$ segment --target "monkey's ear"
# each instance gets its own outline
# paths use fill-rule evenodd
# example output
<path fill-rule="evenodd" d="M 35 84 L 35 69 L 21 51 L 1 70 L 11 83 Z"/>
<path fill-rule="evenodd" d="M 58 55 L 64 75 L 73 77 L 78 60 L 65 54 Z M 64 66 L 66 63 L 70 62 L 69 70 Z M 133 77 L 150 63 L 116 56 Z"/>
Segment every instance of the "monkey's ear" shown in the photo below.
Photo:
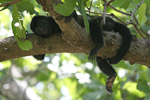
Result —
<path fill-rule="evenodd" d="M 33 55 L 34 58 L 38 60 L 44 60 L 45 54 L 41 54 L 37 55 Z"/>
<path fill-rule="evenodd" d="M 40 20 L 47 17 L 43 16 L 34 16 L 31 21 L 30 25 L 30 29 L 34 32 L 35 28 L 37 25 L 38 20 Z"/>

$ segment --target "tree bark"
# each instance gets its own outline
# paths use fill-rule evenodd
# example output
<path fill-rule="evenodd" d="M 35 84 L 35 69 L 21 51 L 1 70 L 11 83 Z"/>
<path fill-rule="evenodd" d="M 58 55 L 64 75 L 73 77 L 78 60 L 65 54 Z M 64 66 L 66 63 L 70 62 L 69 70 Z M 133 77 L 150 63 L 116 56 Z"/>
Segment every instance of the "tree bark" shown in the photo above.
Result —
<path fill-rule="evenodd" d="M 90 50 L 94 47 L 94 43 L 91 40 L 90 35 L 86 33 L 85 29 L 80 26 L 73 18 L 70 23 L 64 24 L 64 17 L 56 12 L 53 8 L 54 3 L 58 3 L 59 0 L 37 0 L 42 6 L 44 10 L 49 12 L 50 14 L 55 20 L 56 21 L 63 32 L 61 33 L 54 33 L 56 34 L 46 39 L 38 37 L 32 34 L 27 34 L 27 39 L 31 41 L 33 45 L 32 49 L 28 51 L 24 51 L 20 49 L 18 45 L 16 40 L 12 37 L 5 38 L 0 40 L 0 53 L 1 53 L 0 57 L 0 61 L 9 60 L 7 59 L 12 59 L 25 56 L 41 54 L 56 53 L 61 53 L 65 52 L 70 53 L 82 53 L 89 54 Z M 149 68 L 150 62 L 150 41 L 146 39 L 137 39 L 137 37 L 133 36 L 133 40 L 131 44 L 131 46 L 128 52 L 123 59 L 128 61 L 132 64 L 137 63 L 147 65 Z M 104 45 L 100 51 L 98 52 L 98 56 L 100 56 L 103 58 L 109 58 L 113 57 L 116 53 L 121 43 L 121 36 L 112 32 L 104 32 Z"/>
<path fill-rule="evenodd" d="M 76 53 L 89 54 L 90 50 L 94 47 L 94 43 L 91 40 L 89 34 L 88 36 L 90 41 L 83 41 L 85 45 L 82 47 L 86 49 L 81 49 L 80 46 L 81 45 L 77 46 L 72 45 L 63 39 L 61 33 L 56 33 L 56 34 L 50 37 L 45 39 L 34 35 L 35 34 L 27 34 L 27 40 L 29 40 L 32 42 L 33 46 L 33 48 L 32 49 L 28 51 L 24 51 L 20 49 L 17 42 L 14 37 L 10 37 L 6 38 L 0 40 L 0 53 L 1 53 L 0 57 L 0 61 L 4 61 L 7 60 L 21 57 L 25 56 L 41 54 L 60 53 L 66 53 L 64 52 L 71 53 Z M 146 39 L 140 39 L 134 38 L 132 42 L 129 50 L 127 54 L 125 55 L 124 60 L 126 60 L 130 62 L 132 64 L 137 63 L 147 65 L 149 68 L 150 62 L 150 49 L 148 45 L 149 45 L 150 41 Z M 116 53 L 118 49 L 121 44 L 121 40 L 122 40 L 121 36 L 112 32 L 105 32 L 104 35 L 104 45 L 100 50 L 98 53 L 98 56 L 100 56 L 104 58 L 108 58 L 113 57 Z"/>

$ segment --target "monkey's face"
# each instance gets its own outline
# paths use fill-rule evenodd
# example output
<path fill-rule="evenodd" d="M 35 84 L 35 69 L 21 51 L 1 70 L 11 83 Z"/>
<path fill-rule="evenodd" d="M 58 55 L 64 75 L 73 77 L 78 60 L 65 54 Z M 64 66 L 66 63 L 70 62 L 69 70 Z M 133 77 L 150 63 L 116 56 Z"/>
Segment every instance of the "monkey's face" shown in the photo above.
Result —
<path fill-rule="evenodd" d="M 44 19 L 41 19 L 37 21 L 37 27 L 35 28 L 35 32 L 39 34 L 40 35 L 49 35 L 47 34 L 51 33 L 52 29 L 51 30 L 51 26 L 48 21 Z"/>

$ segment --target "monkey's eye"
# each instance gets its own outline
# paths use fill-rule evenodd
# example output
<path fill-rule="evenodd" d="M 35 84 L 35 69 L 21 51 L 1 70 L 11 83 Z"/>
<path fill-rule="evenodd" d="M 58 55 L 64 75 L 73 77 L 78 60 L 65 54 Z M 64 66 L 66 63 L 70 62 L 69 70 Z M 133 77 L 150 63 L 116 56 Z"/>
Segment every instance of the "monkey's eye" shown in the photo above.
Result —
<path fill-rule="evenodd" d="M 38 23 L 38 27 L 39 26 L 45 25 L 42 23 Z"/>
<path fill-rule="evenodd" d="M 37 28 L 35 29 L 36 33 L 37 33 L 41 34 L 41 29 L 39 28 Z"/>
<path fill-rule="evenodd" d="M 37 22 L 37 25 L 40 27 L 44 25 L 45 23 L 41 20 Z"/>

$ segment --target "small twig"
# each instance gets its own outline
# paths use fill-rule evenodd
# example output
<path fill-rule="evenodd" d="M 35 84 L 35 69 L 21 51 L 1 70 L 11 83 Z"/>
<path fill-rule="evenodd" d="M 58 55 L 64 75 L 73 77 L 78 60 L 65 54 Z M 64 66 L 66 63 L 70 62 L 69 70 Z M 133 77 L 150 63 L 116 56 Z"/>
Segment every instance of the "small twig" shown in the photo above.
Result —
<path fill-rule="evenodd" d="M 133 10 L 133 12 L 131 12 L 131 22 L 133 22 L 133 17 L 136 22 L 139 25 L 138 21 L 137 21 L 136 17 L 134 15 L 135 12 L 141 6 L 142 3 L 144 3 L 144 0 L 137 5 L 136 8 Z M 133 25 L 133 26 L 138 33 L 143 38 L 143 35 L 141 33 L 142 32 L 145 35 L 149 37 L 149 35 L 140 28 L 140 30 L 136 27 Z M 137 31 L 137 29 L 139 30 Z M 140 31 L 142 31 L 140 32 Z"/>
<path fill-rule="evenodd" d="M 107 23 L 106 22 L 106 17 L 105 19 L 106 15 L 106 12 L 107 4 L 106 0 L 102 0 L 104 1 L 103 7 L 104 5 L 103 16 L 103 24 Z"/>
<path fill-rule="evenodd" d="M 90 14 L 90 12 L 93 0 L 91 0 L 89 11 L 89 16 Z"/>
<path fill-rule="evenodd" d="M 111 5 L 109 5 L 110 7 L 116 11 L 128 16 L 132 16 L 131 15 L 130 13 L 126 13 L 121 11 L 117 9 Z M 133 17 L 136 23 L 139 25 L 139 23 L 135 16 L 135 14 Z"/>
<path fill-rule="evenodd" d="M 142 2 L 143 4 L 145 0 L 143 0 Z"/>
<path fill-rule="evenodd" d="M 111 16 L 120 22 L 125 25 L 129 25 L 128 24 L 124 22 L 113 14 L 114 13 L 109 14 L 111 13 L 106 13 L 106 15 Z M 103 13 L 91 12 L 90 13 L 94 14 L 98 14 L 103 15 Z M 90 11 L 85 11 L 88 12 Z"/>
<path fill-rule="evenodd" d="M 131 16 L 131 14 L 130 13 L 126 13 L 121 11 L 117 9 L 111 5 L 109 5 L 110 7 L 116 11 L 121 13 L 125 15 Z"/>
<path fill-rule="evenodd" d="M 136 17 L 135 18 L 135 14 L 133 17 L 137 25 L 139 25 L 139 23 Z"/>
<path fill-rule="evenodd" d="M 98 14 L 103 15 L 103 13 L 94 12 L 90 12 L 90 13 L 94 14 Z M 89 11 L 86 10 L 86 12 L 89 12 Z M 108 14 L 109 15 L 107 12 L 106 16 Z"/>
<path fill-rule="evenodd" d="M 85 5 L 88 10 L 89 10 L 88 6 L 86 5 Z"/>
<path fill-rule="evenodd" d="M 144 33 L 146 36 L 150 36 L 143 31 L 140 32 L 140 30 L 137 28 L 137 25 L 139 25 L 139 23 L 133 12 L 132 12 L 132 14 L 127 13 L 121 11 L 110 5 L 109 5 L 112 9 L 114 9 L 115 11 L 119 12 L 125 15 L 127 15 L 127 16 L 132 16 L 133 18 L 131 18 L 131 20 L 132 22 L 129 23 L 129 24 L 132 24 L 137 33 L 136 31 L 142 38 L 146 38 L 141 34 Z M 135 20 L 136 24 L 135 23 L 133 24 L 133 19 Z M 142 1 L 143 4 L 144 0 Z M 136 10 L 136 8 L 134 10 Z M 141 32 L 143 32 L 141 33 Z M 132 14 L 133 14 L 133 15 Z M 137 25 L 136 25 L 137 24 Z M 136 26 L 135 26 L 136 25 Z"/>
<path fill-rule="evenodd" d="M 142 28 L 140 28 L 140 31 L 145 35 L 149 37 L 150 37 L 150 35 L 148 33 L 144 32 Z"/>
<path fill-rule="evenodd" d="M 131 21 L 130 20 L 129 24 L 132 24 L 137 33 L 143 38 L 141 39 L 145 39 L 145 38 L 141 33 L 136 24 Z"/>
<path fill-rule="evenodd" d="M 111 2 L 115 1 L 113 0 L 111 0 L 107 2 L 107 6 L 109 6 Z"/>
<path fill-rule="evenodd" d="M 131 14 L 131 21 L 133 21 L 133 17 L 136 10 L 141 6 L 142 2 L 140 2 L 136 7 Z"/>
<path fill-rule="evenodd" d="M 123 24 L 127 26 L 128 24 L 123 21 L 117 17 L 112 13 L 111 14 L 112 18 L 113 17 Z"/>
<path fill-rule="evenodd" d="M 121 11 L 117 9 L 111 5 L 109 4 L 115 0 L 110 0 L 108 3 L 106 0 L 102 0 L 106 3 L 104 3 L 104 7 L 103 14 L 101 13 L 93 13 L 95 14 L 99 14 L 103 15 L 103 23 L 105 24 L 106 21 L 105 16 L 107 15 L 112 16 L 119 21 L 125 25 L 129 25 L 128 24 L 124 22 L 113 14 L 106 14 L 106 10 L 107 6 L 109 6 L 116 11 L 128 16 L 131 16 L 131 19 L 129 24 L 132 24 L 137 33 L 143 38 L 145 38 L 142 34 L 142 33 L 146 35 L 146 36 L 150 36 L 150 35 L 149 35 L 141 29 L 139 30 L 137 26 L 138 24 L 139 26 L 139 23 L 134 14 L 135 12 L 140 6 L 144 1 L 144 0 L 137 5 L 137 6 L 131 14 L 130 13 L 126 13 Z M 136 24 L 134 23 L 133 22 L 133 18 L 135 20 Z M 94 12 L 89 12 L 92 13 Z"/>
<path fill-rule="evenodd" d="M 117 9 L 111 5 L 109 5 L 111 8 L 118 12 L 128 16 L 132 16 L 131 15 L 130 13 L 126 13 L 121 11 Z M 137 24 L 139 25 L 139 23 L 135 16 L 135 14 L 133 17 Z"/>
<path fill-rule="evenodd" d="M 115 0 L 111 0 L 107 2 L 106 0 L 102 0 L 104 1 L 103 7 L 104 5 L 103 16 L 103 24 L 107 23 L 106 22 L 106 11 L 107 7 L 111 4 L 110 3 L 114 1 Z"/>
<path fill-rule="evenodd" d="M 23 0 L 13 0 L 15 1 L 8 2 L 0 5 L 0 7 L 3 7 L 12 5 L 21 1 Z"/>

